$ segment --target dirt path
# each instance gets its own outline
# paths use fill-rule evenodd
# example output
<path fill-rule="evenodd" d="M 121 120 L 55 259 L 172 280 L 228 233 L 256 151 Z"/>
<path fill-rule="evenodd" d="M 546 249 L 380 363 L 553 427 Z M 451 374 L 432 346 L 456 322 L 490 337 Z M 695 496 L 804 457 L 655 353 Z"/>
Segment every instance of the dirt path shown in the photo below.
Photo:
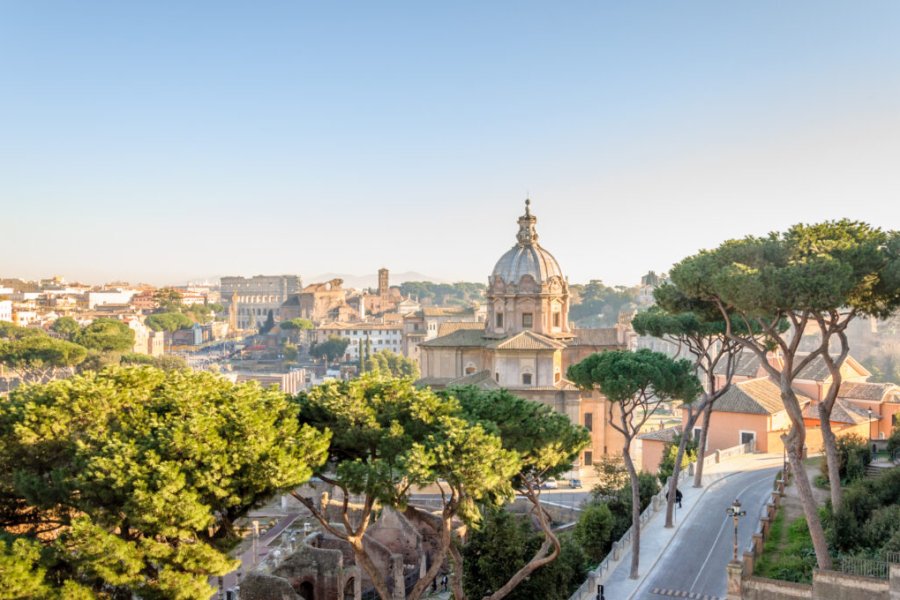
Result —
<path fill-rule="evenodd" d="M 802 505 L 796 485 L 792 484 L 785 488 L 785 496 L 783 500 L 784 520 L 785 524 L 789 524 L 798 518 L 804 516 Z M 820 458 L 817 457 L 803 462 L 805 466 L 815 500 L 819 506 L 824 505 L 830 496 L 829 490 L 816 487 L 815 482 L 816 477 L 821 474 L 820 465 Z"/>

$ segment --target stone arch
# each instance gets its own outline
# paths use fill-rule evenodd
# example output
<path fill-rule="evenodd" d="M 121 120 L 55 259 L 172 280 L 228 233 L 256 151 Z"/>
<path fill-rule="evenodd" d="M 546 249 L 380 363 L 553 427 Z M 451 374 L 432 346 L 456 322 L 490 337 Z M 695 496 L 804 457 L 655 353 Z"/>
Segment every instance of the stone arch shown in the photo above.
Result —
<path fill-rule="evenodd" d="M 313 583 L 307 580 L 300 583 L 297 590 L 301 598 L 305 600 L 316 600 L 315 595 L 315 591 Z"/>
<path fill-rule="evenodd" d="M 351 577 L 347 579 L 344 585 L 343 600 L 355 600 L 355 578 Z"/>

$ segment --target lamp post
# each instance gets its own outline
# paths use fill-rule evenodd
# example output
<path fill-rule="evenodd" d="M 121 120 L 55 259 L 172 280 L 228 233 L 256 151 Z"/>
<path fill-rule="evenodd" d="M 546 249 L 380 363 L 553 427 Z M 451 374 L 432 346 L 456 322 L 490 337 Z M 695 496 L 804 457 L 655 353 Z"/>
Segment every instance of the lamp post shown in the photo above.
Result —
<path fill-rule="evenodd" d="M 787 486 L 787 467 L 786 450 L 786 446 L 783 439 L 782 441 L 783 457 L 782 480 Z"/>
<path fill-rule="evenodd" d="M 735 499 L 732 505 L 726 509 L 727 515 L 733 518 L 734 527 L 733 550 L 733 561 L 738 562 L 738 530 L 739 518 L 746 515 L 746 511 L 741 510 L 741 504 L 739 500 Z"/>

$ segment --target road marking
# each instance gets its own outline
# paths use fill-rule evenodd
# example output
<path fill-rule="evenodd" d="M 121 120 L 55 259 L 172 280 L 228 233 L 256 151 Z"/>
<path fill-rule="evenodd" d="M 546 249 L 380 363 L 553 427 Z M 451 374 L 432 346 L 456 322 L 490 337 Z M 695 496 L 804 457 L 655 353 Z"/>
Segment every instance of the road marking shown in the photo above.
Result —
<path fill-rule="evenodd" d="M 726 516 L 715 540 L 711 546 L 708 555 L 698 571 L 697 575 L 690 588 L 692 592 L 697 583 L 713 553 L 730 518 Z M 748 489 L 767 479 L 772 477 L 768 474 L 763 477 L 755 480 L 742 489 L 736 496 L 736 498 L 740 498 Z"/>
<path fill-rule="evenodd" d="M 718 596 L 672 589 L 654 587 L 650 592 L 657 595 L 679 598 L 684 598 L 694 600 L 722 600 Z"/>

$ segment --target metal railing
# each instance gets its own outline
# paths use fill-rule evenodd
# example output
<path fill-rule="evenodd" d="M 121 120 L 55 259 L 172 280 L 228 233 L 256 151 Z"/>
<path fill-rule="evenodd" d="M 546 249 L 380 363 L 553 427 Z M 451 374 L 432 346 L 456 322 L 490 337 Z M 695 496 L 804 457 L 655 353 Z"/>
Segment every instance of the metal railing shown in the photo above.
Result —
<path fill-rule="evenodd" d="M 858 558 L 851 558 L 845 557 L 840 560 L 840 569 L 842 573 L 859 576 L 882 579 L 888 579 L 889 567 L 887 561 L 882 561 Z"/>

